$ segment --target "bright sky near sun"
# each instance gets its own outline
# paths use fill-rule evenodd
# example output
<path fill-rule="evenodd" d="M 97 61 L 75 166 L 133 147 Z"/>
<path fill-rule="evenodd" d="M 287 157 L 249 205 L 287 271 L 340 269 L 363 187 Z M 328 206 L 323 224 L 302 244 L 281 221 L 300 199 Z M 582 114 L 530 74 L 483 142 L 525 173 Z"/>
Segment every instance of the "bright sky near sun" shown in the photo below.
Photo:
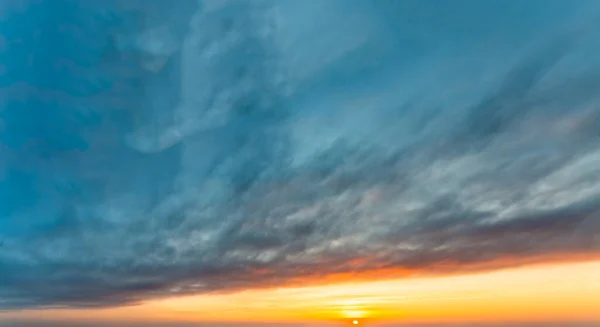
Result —
<path fill-rule="evenodd" d="M 85 321 L 126 321 L 141 322 L 150 321 L 191 322 L 195 321 L 274 322 L 339 321 L 358 319 L 393 321 L 462 321 L 466 320 L 489 321 L 579 321 L 600 320 L 600 315 L 597 310 L 600 297 L 600 261 L 581 263 L 550 264 L 465 275 L 414 279 L 355 282 L 336 285 L 256 290 L 224 294 L 177 297 L 147 302 L 138 306 L 100 310 L 73 310 L 36 312 L 34 316 L 38 319 Z M 11 317 L 32 317 L 30 312 L 11 314 Z"/>

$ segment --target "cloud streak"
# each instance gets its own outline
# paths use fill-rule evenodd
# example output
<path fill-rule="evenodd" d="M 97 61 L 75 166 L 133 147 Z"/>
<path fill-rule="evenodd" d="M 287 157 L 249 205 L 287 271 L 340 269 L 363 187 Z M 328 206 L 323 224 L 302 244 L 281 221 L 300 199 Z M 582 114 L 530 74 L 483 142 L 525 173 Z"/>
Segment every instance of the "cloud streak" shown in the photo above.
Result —
<path fill-rule="evenodd" d="M 600 248 L 600 156 L 596 86 L 600 83 L 592 55 L 599 36 L 590 26 L 572 28 L 589 3 L 542 2 L 456 3 L 447 13 L 431 8 L 432 2 L 328 1 L 178 2 L 177 6 L 129 2 L 131 7 L 64 1 L 52 8 L 44 1 L 29 1 L 28 5 L 3 8 L 1 49 L 3 58 L 0 163 L 0 309 L 118 306 L 156 297 L 272 286 L 335 275 L 382 271 L 430 273 L 450 273 L 490 265 L 506 265 L 545 257 L 597 255 Z M 486 21 L 464 20 L 464 26 L 449 24 L 452 15 L 475 17 L 497 12 Z M 517 23 L 519 34 L 507 22 L 514 13 L 527 16 Z M 151 45 L 138 36 L 154 35 Z M 38 34 L 28 26 L 45 26 Z"/>

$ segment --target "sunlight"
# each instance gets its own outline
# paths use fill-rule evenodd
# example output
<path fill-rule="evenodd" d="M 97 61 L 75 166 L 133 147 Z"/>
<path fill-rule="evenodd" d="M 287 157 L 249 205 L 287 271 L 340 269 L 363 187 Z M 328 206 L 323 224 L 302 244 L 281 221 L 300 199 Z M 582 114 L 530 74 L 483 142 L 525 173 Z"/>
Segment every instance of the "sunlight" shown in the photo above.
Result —
<path fill-rule="evenodd" d="M 364 318 L 368 316 L 370 312 L 370 308 L 377 304 L 376 299 L 369 297 L 360 297 L 362 298 L 340 299 L 336 299 L 328 303 L 328 306 L 332 307 L 336 307 L 340 308 L 341 314 L 344 318 L 351 319 Z"/>
<path fill-rule="evenodd" d="M 481 321 L 525 321 L 572 320 L 585 321 L 598 318 L 596 301 L 600 295 L 600 281 L 597 273 L 600 269 L 600 261 L 580 263 L 549 264 L 459 276 L 449 276 L 429 278 L 370 281 L 303 287 L 254 290 L 225 294 L 203 294 L 150 301 L 140 305 L 96 310 L 56 310 L 34 311 L 39 318 L 68 320 L 77 319 L 103 321 L 107 319 L 120 320 L 186 322 L 202 320 L 236 322 L 265 322 L 344 321 L 346 325 L 354 326 L 353 321 L 358 321 L 359 326 L 372 319 L 392 321 L 430 322 L 439 320 L 456 321 L 467 319 Z M 0 313 L 0 318 L 15 319 L 32 313 L 15 312 L 10 314 Z"/>
<path fill-rule="evenodd" d="M 230 320 L 241 321 L 264 321 L 267 317 L 271 321 L 293 320 L 291 321 L 343 319 L 352 326 L 352 320 L 357 320 L 360 326 L 363 319 L 380 319 L 393 320 L 398 318 L 416 320 L 453 319 L 465 318 L 484 320 L 505 319 L 539 319 L 548 317 L 573 319 L 577 317 L 587 318 L 595 313 L 595 300 L 600 292 L 597 272 L 600 267 L 600 261 L 583 263 L 548 264 L 490 272 L 484 272 L 463 276 L 449 276 L 430 278 L 368 281 L 294 288 L 296 287 L 247 291 L 230 294 L 200 295 L 171 298 L 152 302 L 158 312 L 171 312 L 174 316 L 192 319 L 197 316 L 218 320 L 225 316 Z M 568 304 L 563 303 L 564 297 L 571 298 Z M 564 275 L 573 277 L 565 281 Z M 548 313 L 548 307 L 554 308 Z M 474 314 L 472 308 L 478 308 Z"/>
<path fill-rule="evenodd" d="M 358 318 L 363 318 L 367 316 L 367 312 L 363 310 L 353 309 L 342 310 L 342 314 L 345 318 L 349 318 L 353 319 Z"/>

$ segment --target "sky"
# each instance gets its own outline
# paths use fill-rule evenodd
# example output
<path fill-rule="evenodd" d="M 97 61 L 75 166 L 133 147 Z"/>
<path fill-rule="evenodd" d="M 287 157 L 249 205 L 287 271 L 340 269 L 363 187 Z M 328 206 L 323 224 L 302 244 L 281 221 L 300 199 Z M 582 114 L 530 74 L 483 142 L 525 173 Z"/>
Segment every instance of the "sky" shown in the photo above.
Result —
<path fill-rule="evenodd" d="M 564 326 L 600 323 L 597 305 L 600 301 L 600 117 L 597 89 L 600 85 L 600 5 L 597 1 L 537 0 L 378 1 L 356 0 L 126 0 L 16 0 L 0 4 L 0 326 L 223 324 L 242 326 L 270 324 L 312 325 L 357 323 L 366 325 L 434 323 L 443 326 L 469 324 Z"/>

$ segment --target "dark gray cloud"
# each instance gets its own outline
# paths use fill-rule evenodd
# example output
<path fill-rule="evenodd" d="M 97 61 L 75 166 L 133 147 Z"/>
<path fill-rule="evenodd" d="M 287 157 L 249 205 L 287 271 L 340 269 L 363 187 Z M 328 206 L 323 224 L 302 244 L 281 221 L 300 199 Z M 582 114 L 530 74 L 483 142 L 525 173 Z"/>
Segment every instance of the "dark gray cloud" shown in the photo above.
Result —
<path fill-rule="evenodd" d="M 595 255 L 600 251 L 600 159 L 598 95 L 598 38 L 595 2 L 534 1 L 458 2 L 443 10 L 428 2 L 309 1 L 161 1 L 97 2 L 32 0 L 1 6 L 2 105 L 0 120 L 0 309 L 119 306 L 155 297 L 271 286 L 340 273 L 365 273 L 384 269 L 435 274 L 519 264 L 545 258 Z"/>

